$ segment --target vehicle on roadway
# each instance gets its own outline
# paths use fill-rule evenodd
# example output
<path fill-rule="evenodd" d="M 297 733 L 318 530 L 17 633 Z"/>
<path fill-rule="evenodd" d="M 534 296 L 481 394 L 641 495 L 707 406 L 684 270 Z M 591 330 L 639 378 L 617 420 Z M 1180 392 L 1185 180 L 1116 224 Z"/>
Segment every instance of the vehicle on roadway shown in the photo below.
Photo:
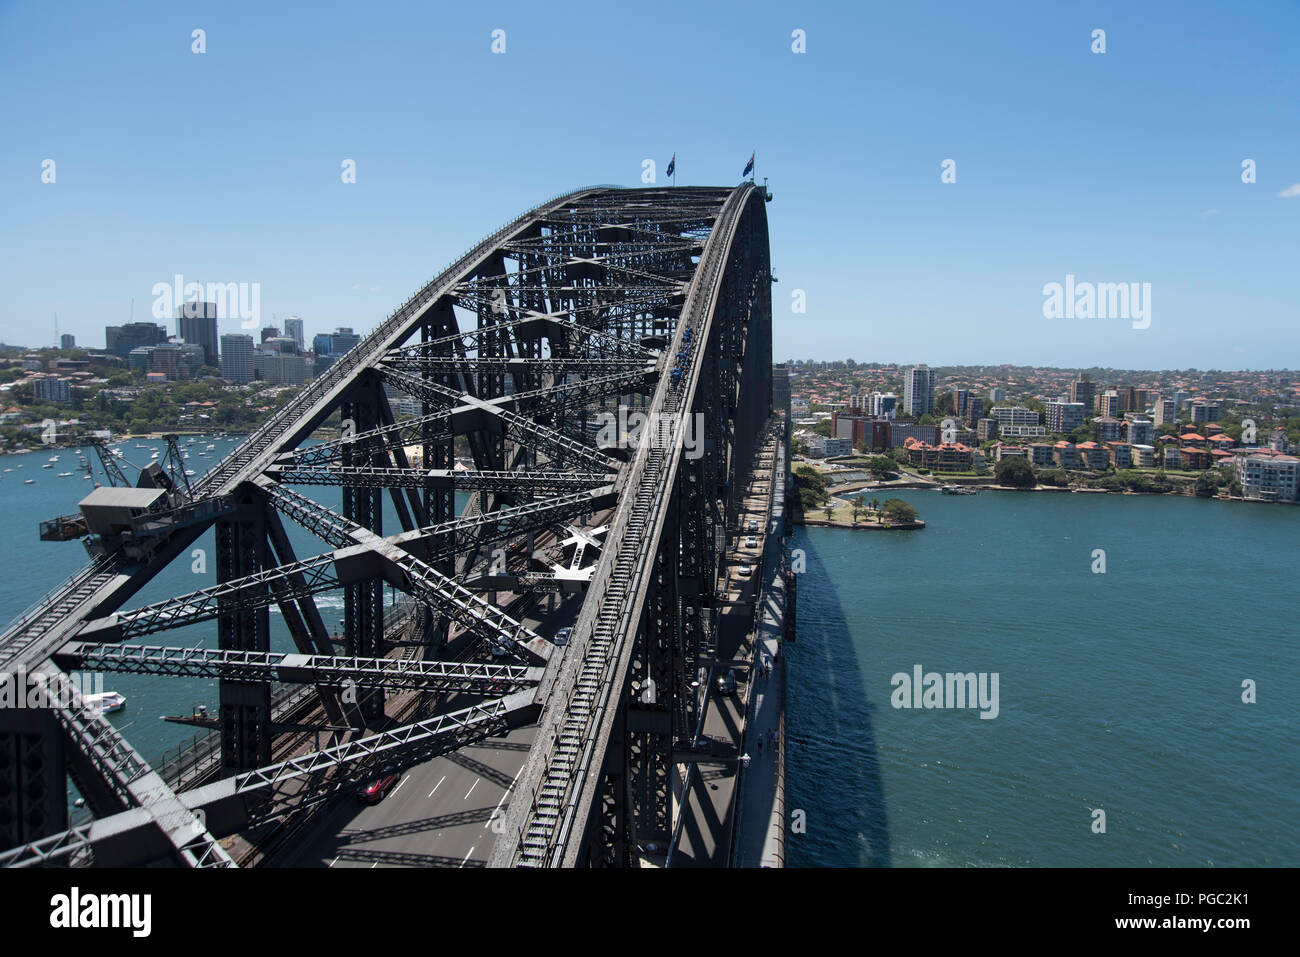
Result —
<path fill-rule="evenodd" d="M 734 669 L 728 669 L 726 673 L 718 676 L 716 680 L 716 688 L 718 693 L 726 695 L 734 694 L 736 690 L 736 675 Z"/>
<path fill-rule="evenodd" d="M 757 520 L 750 519 L 746 526 L 746 531 L 752 533 L 757 532 L 759 528 Z"/>
<path fill-rule="evenodd" d="M 553 644 L 557 646 L 568 646 L 575 628 L 567 626 L 557 630 L 553 638 Z"/>
<path fill-rule="evenodd" d="M 384 769 L 376 779 L 362 785 L 357 789 L 356 796 L 361 803 L 374 804 L 382 800 L 400 780 L 401 775 L 395 768 L 389 767 Z"/>
<path fill-rule="evenodd" d="M 758 547 L 758 542 L 756 536 L 751 535 L 745 539 L 745 547 L 753 549 Z"/>
<path fill-rule="evenodd" d="M 737 575 L 742 578 L 747 578 L 751 576 L 753 571 L 752 566 L 746 563 L 738 566 L 737 571 Z"/>

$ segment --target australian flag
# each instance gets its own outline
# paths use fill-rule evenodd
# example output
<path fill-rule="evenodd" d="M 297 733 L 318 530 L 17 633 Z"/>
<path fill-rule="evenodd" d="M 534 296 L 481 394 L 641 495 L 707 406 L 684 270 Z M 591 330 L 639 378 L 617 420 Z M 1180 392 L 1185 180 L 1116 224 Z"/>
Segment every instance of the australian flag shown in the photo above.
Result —
<path fill-rule="evenodd" d="M 675 153 L 674 153 L 667 167 L 666 176 L 670 177 L 674 175 L 675 169 Z"/>
<path fill-rule="evenodd" d="M 746 176 L 752 172 L 754 168 L 755 154 L 752 153 L 743 171 L 742 176 Z"/>

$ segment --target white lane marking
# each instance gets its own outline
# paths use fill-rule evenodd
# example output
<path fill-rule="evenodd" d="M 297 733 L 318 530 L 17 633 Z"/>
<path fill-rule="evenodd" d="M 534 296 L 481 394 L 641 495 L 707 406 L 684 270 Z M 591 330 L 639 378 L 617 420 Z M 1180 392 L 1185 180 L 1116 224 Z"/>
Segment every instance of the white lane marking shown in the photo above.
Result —
<path fill-rule="evenodd" d="M 399 784 L 394 789 L 392 793 L 395 794 L 399 791 L 404 784 L 408 777 L 409 776 L 404 776 L 399 782 Z"/>
<path fill-rule="evenodd" d="M 446 775 L 445 774 L 435 786 L 433 790 L 429 792 L 428 797 L 432 797 L 440 785 L 445 781 Z"/>
<path fill-rule="evenodd" d="M 476 779 L 465 796 L 465 799 L 468 799 L 479 782 L 479 779 Z"/>
<path fill-rule="evenodd" d="M 473 853 L 476 847 L 471 847 L 471 848 L 464 858 L 460 867 L 463 868 Z"/>
<path fill-rule="evenodd" d="M 496 819 L 501 807 L 505 800 L 509 795 L 523 769 L 522 764 L 512 780 L 503 793 L 487 822 L 482 826 L 485 828 Z"/>

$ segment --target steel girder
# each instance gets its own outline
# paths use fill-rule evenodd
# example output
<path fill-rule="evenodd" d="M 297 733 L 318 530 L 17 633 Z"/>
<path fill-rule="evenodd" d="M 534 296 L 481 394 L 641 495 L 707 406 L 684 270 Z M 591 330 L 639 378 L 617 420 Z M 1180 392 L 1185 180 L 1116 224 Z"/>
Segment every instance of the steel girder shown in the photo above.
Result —
<path fill-rule="evenodd" d="M 617 501 L 612 486 L 606 485 L 594 489 L 568 493 L 502 508 L 488 514 L 477 514 L 442 522 L 389 536 L 385 541 L 406 548 L 417 542 L 421 542 L 420 556 L 435 566 L 471 544 L 512 538 L 607 507 Z M 269 486 L 267 493 L 273 505 L 303 527 L 338 549 L 374 540 L 369 533 L 316 502 L 286 488 Z"/>
<path fill-rule="evenodd" d="M 67 670 L 243 680 L 385 688 L 482 693 L 520 690 L 541 680 L 541 669 L 521 666 L 462 662 L 425 661 L 400 658 L 369 658 L 159 646 L 132 646 L 74 643 L 57 653 L 52 660 Z"/>
<path fill-rule="evenodd" d="M 155 854 L 164 852 L 181 866 L 233 866 L 233 862 L 201 822 L 98 710 L 86 706 L 74 684 L 54 665 L 46 663 L 39 671 L 56 706 L 52 710 L 75 754 L 69 770 L 89 804 L 103 803 L 114 812 L 135 811 L 151 837 L 148 842 Z M 77 849 L 66 842 L 68 852 Z"/>
<path fill-rule="evenodd" d="M 468 491 L 489 491 L 553 495 L 572 490 L 596 488 L 608 485 L 611 477 L 608 472 L 578 473 L 563 471 L 491 471 L 469 470 L 378 468 L 319 467 L 278 471 L 272 474 L 285 484 L 317 486 L 352 486 L 370 488 L 428 488 L 448 487 Z"/>
<path fill-rule="evenodd" d="M 117 642 L 217 618 L 221 613 L 263 610 L 279 599 L 270 589 L 272 581 L 283 584 L 282 597 L 294 599 L 333 590 L 357 581 L 382 579 L 417 597 L 476 636 L 527 658 L 546 658 L 550 644 L 521 623 L 391 542 L 377 537 L 370 541 L 292 564 L 271 569 L 87 623 L 77 635 L 82 640 L 98 643 Z"/>

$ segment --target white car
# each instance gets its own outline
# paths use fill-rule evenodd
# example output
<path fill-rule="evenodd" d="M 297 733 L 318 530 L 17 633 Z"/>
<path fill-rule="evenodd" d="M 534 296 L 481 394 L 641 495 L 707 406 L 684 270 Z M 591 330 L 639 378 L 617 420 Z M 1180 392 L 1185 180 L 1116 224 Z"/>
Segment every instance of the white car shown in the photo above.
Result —
<path fill-rule="evenodd" d="M 759 527 L 757 520 L 750 520 L 746 526 L 746 531 L 751 532 L 757 532 Z"/>
<path fill-rule="evenodd" d="M 745 547 L 753 549 L 758 547 L 758 541 L 756 537 L 751 535 L 745 539 Z"/>
<path fill-rule="evenodd" d="M 751 576 L 753 571 L 752 566 L 746 563 L 738 566 L 737 571 L 738 576 L 742 578 L 747 578 Z"/>

